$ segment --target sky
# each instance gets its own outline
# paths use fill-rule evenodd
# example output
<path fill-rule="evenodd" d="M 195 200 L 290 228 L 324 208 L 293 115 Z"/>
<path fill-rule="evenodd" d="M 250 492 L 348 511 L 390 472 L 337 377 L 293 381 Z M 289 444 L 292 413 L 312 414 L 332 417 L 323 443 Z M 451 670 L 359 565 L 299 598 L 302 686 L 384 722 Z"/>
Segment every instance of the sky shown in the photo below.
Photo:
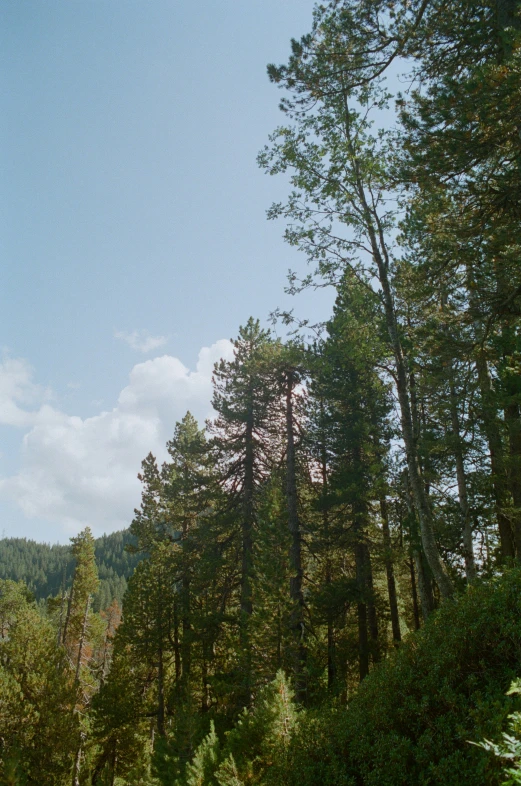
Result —
<path fill-rule="evenodd" d="M 150 450 L 162 461 L 175 424 L 189 408 L 201 422 L 210 415 L 212 364 L 220 357 L 231 357 L 230 341 L 251 314 L 265 322 L 276 306 L 295 307 L 296 312 L 317 321 L 328 316 L 331 293 L 309 293 L 292 300 L 283 292 L 288 268 L 304 270 L 305 259 L 282 241 L 283 224 L 266 221 L 266 209 L 288 193 L 288 181 L 263 174 L 255 160 L 273 130 L 285 120 L 278 109 L 280 94 L 266 76 L 266 64 L 286 62 L 291 40 L 310 30 L 312 0 L 69 0 L 5 0 L 0 6 L 0 158 L 0 253 L 0 535 L 63 543 L 87 525 L 98 535 L 128 526 L 140 499 L 139 466 Z"/>

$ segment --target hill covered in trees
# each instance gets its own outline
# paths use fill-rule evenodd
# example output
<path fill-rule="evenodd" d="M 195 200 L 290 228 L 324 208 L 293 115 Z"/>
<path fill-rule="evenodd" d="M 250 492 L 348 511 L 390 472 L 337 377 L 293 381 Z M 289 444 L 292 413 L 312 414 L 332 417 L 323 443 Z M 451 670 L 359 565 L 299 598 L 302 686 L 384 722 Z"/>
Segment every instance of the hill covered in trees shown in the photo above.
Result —
<path fill-rule="evenodd" d="M 72 583 L 39 613 L 23 585 L 5 580 L 0 586 L 0 774 L 6 783 L 213 786 L 323 785 L 328 786 L 500 786 L 507 755 L 511 783 L 520 782 L 519 682 L 506 694 L 521 669 L 521 233 L 521 7 L 511 0 L 332 0 L 316 7 L 310 33 L 292 44 L 288 63 L 267 69 L 271 80 L 283 90 L 284 125 L 275 131 L 258 161 L 269 174 L 287 173 L 292 185 L 287 202 L 274 205 L 268 215 L 286 222 L 286 239 L 304 253 L 312 266 L 304 281 L 290 275 L 290 291 L 317 286 L 335 287 L 335 306 L 327 323 L 313 326 L 289 313 L 278 316 L 294 330 L 283 340 L 252 317 L 238 330 L 232 359 L 214 366 L 213 416 L 202 429 L 189 412 L 175 426 L 162 467 L 150 453 L 141 464 L 142 500 L 129 529 L 141 558 L 128 582 L 122 617 L 117 603 L 97 613 L 92 601 L 99 589 L 94 541 L 88 529 L 72 540 Z M 393 112 L 393 128 L 382 128 L 382 109 Z M 396 91 L 395 66 L 403 71 Z"/>
<path fill-rule="evenodd" d="M 65 545 L 40 543 L 22 538 L 5 538 L 0 540 L 0 579 L 7 579 L 18 582 L 23 581 L 38 601 L 59 595 L 64 590 L 69 592 L 74 570 L 74 559 L 70 545 Z M 95 610 L 106 609 L 114 599 L 122 603 L 128 580 L 141 557 L 125 549 L 136 541 L 128 531 L 122 531 L 103 536 L 95 540 L 95 554 L 100 583 L 93 602 Z"/>

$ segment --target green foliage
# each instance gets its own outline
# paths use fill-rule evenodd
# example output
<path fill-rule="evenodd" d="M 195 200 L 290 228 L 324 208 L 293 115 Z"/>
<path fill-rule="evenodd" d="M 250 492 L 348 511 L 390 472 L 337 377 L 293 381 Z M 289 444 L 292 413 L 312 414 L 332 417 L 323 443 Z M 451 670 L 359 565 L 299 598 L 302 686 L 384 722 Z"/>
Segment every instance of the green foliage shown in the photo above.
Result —
<path fill-rule="evenodd" d="M 8 581 L 0 581 L 0 782 L 48 786 L 62 784 L 69 774 L 72 756 L 78 743 L 78 726 L 76 717 L 72 713 L 76 694 L 64 651 L 56 642 L 56 632 L 48 620 L 42 619 L 33 603 L 28 601 L 26 586 Z"/>
<path fill-rule="evenodd" d="M 66 548 L 13 539 L 0 541 L 0 689 L 0 783 L 195 786 L 492 786 L 521 783 L 521 713 L 512 711 L 519 683 L 504 697 L 507 685 L 521 670 L 521 267 L 519 263 L 521 12 L 519 0 L 326 0 L 314 9 L 311 33 L 293 43 L 287 66 L 269 66 L 269 78 L 287 91 L 281 105 L 287 120 L 258 159 L 266 172 L 289 174 L 292 192 L 268 214 L 287 220 L 286 239 L 305 254 L 314 271 L 300 281 L 291 273 L 289 291 L 330 284 L 337 290 L 333 314 L 307 347 L 303 335 L 282 341 L 251 317 L 233 342 L 233 358 L 215 364 L 212 419 L 203 430 L 189 412 L 176 427 L 162 467 L 150 452 L 141 465 L 142 499 L 129 531 L 94 540 L 88 528 Z M 395 129 L 385 128 L 393 97 L 384 82 L 391 63 L 406 71 L 407 94 L 396 98 Z M 294 676 L 296 702 L 282 670 Z"/>
<path fill-rule="evenodd" d="M 219 759 L 220 745 L 213 722 L 211 722 L 210 731 L 197 748 L 193 760 L 187 767 L 186 786 L 217 786 L 218 783 L 214 776 L 215 770 Z"/>
<path fill-rule="evenodd" d="M 504 773 L 508 778 L 503 782 L 503 786 L 514 786 L 521 783 L 521 712 L 517 711 L 508 716 L 509 724 L 509 732 L 503 732 L 501 742 L 496 743 L 486 740 L 480 744 L 483 749 L 492 753 L 497 757 L 504 760 L 509 764 L 504 768 Z M 517 679 L 512 684 L 506 695 L 521 695 L 521 680 Z"/>
<path fill-rule="evenodd" d="M 201 743 L 187 769 L 186 779 L 179 781 L 184 786 L 242 786 L 246 784 L 279 783 L 289 744 L 297 722 L 297 712 L 293 702 L 293 694 L 283 672 L 279 671 L 274 681 L 263 687 L 250 710 L 243 710 L 234 728 L 225 734 L 224 743 L 220 743 L 212 723 L 210 732 Z"/>
<path fill-rule="evenodd" d="M 521 613 L 521 570 L 512 570 L 503 577 L 471 588 L 456 602 L 448 602 L 417 632 L 364 681 L 346 709 L 329 708 L 303 716 L 297 736 L 293 739 L 283 782 L 289 786 L 306 786 L 318 783 L 333 786 L 362 783 L 366 786 L 404 786 L 411 783 L 450 786 L 490 785 L 499 783 L 499 768 L 467 740 L 498 734 L 512 702 L 504 699 L 504 692 L 521 664 L 521 630 L 518 623 Z"/>
<path fill-rule="evenodd" d="M 274 680 L 261 691 L 251 711 L 244 711 L 233 730 L 228 733 L 223 748 L 224 771 L 230 776 L 235 768 L 240 777 L 247 783 L 262 783 L 265 775 L 277 760 L 278 764 L 284 759 L 297 719 L 297 713 L 293 701 L 293 693 L 283 672 L 279 671 Z M 221 776 L 221 767 L 218 771 L 218 780 Z M 227 786 L 224 781 L 221 786 Z"/>
<path fill-rule="evenodd" d="M 70 590 L 74 568 L 74 561 L 70 545 L 38 543 L 24 538 L 0 538 L 0 579 L 7 579 L 24 582 L 38 601 L 61 595 L 62 589 Z M 131 553 L 126 549 L 135 543 L 134 537 L 126 530 L 97 538 L 94 544 L 96 561 L 100 580 L 99 588 L 93 599 L 93 609 L 97 611 L 106 609 L 115 598 L 121 606 L 128 579 L 142 556 Z"/>

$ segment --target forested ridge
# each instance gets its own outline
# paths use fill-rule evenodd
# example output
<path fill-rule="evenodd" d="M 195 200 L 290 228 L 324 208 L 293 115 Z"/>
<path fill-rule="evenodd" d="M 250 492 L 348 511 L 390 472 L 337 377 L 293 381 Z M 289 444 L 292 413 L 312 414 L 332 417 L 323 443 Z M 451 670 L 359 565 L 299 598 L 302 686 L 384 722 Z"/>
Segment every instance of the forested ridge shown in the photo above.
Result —
<path fill-rule="evenodd" d="M 258 158 L 268 174 L 285 173 L 292 185 L 287 201 L 271 206 L 268 217 L 284 221 L 286 240 L 307 255 L 309 276 L 289 275 L 289 291 L 325 286 L 335 288 L 334 312 L 323 326 L 286 312 L 274 315 L 290 329 L 284 339 L 251 317 L 233 340 L 234 359 L 219 361 L 214 368 L 213 417 L 202 427 L 189 412 L 175 427 L 163 466 L 149 453 L 141 466 L 142 500 L 130 526 L 136 564 L 122 604 L 92 606 L 99 588 L 94 539 L 88 528 L 72 540 L 72 582 L 54 586 L 44 609 L 36 606 L 24 584 L 4 579 L 0 585 L 0 777 L 5 784 L 170 784 L 180 786 L 305 786 L 492 785 L 521 782 L 521 396 L 521 4 L 515 0 L 333 0 L 316 6 L 310 33 L 292 44 L 287 64 L 267 67 L 270 80 L 281 89 L 284 120 Z"/>
<path fill-rule="evenodd" d="M 2 538 L 0 542 L 0 578 L 24 582 L 37 601 L 44 601 L 49 597 L 59 595 L 62 589 L 70 590 L 74 568 L 74 559 L 69 545 L 39 543 L 25 538 Z M 140 558 L 137 554 L 133 554 L 125 547 L 133 545 L 134 540 L 128 531 L 122 531 L 103 536 L 95 540 L 95 556 L 100 582 L 99 587 L 93 599 L 93 607 L 96 611 L 107 608 L 114 599 L 122 603 L 128 580 Z"/>

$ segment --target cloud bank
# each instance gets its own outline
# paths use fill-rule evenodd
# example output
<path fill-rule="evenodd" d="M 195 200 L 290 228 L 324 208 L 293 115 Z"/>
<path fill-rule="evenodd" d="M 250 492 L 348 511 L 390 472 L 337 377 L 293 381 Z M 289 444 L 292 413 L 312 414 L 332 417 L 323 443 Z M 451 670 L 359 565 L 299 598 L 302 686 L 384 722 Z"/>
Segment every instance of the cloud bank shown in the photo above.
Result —
<path fill-rule="evenodd" d="M 128 385 L 122 390 L 114 408 L 85 419 L 67 414 L 52 406 L 50 393 L 34 382 L 32 369 L 25 360 L 7 359 L 0 366 L 0 423 L 24 429 L 20 469 L 16 474 L 0 479 L 0 496 L 15 503 L 28 518 L 39 518 L 59 526 L 64 534 L 69 535 L 88 525 L 98 534 L 128 526 L 140 498 L 140 484 L 136 477 L 142 460 L 151 450 L 161 462 L 166 456 L 165 443 L 172 436 L 175 424 L 189 409 L 201 422 L 211 414 L 211 378 L 214 363 L 220 358 L 233 356 L 230 341 L 221 340 L 200 350 L 195 370 L 190 370 L 176 357 L 165 355 L 136 364 L 130 372 Z"/>

